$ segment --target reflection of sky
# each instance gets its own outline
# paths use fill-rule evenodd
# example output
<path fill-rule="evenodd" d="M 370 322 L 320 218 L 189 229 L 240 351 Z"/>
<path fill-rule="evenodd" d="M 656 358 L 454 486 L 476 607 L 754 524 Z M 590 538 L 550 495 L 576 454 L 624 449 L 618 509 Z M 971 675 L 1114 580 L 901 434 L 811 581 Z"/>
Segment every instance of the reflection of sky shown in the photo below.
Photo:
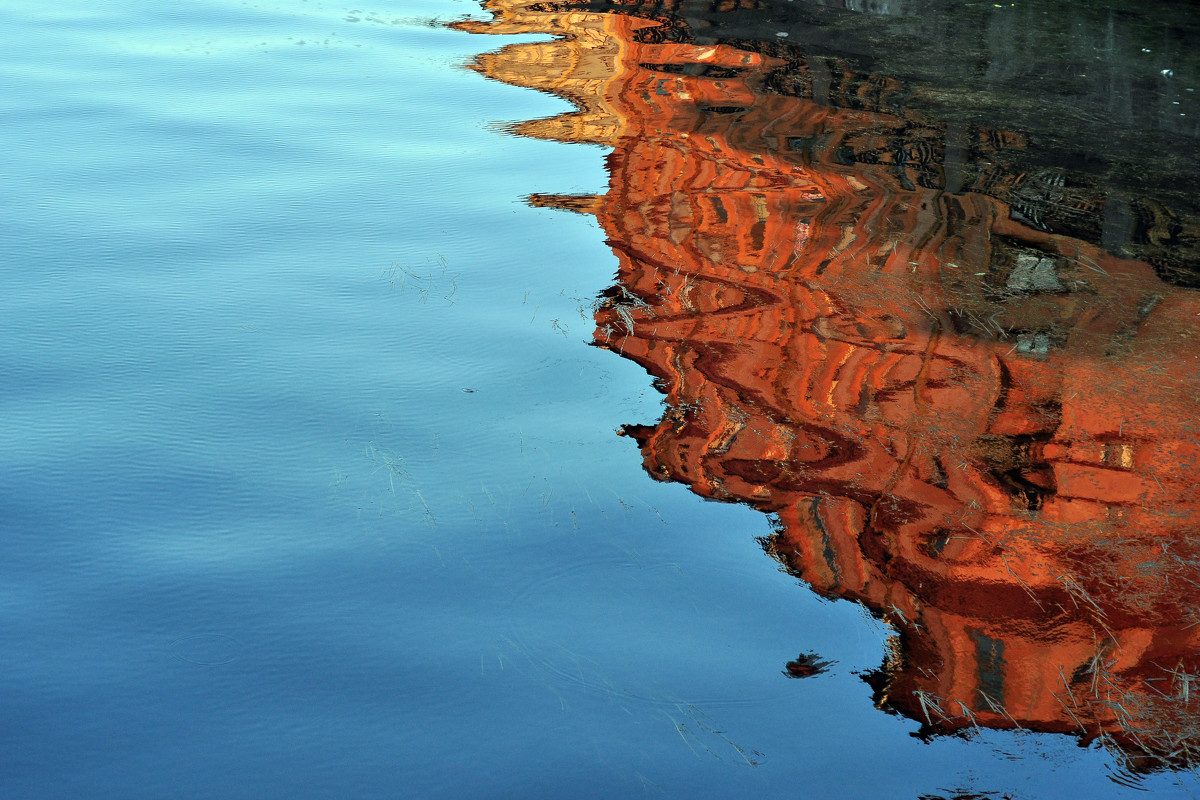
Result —
<path fill-rule="evenodd" d="M 611 434 L 620 423 L 655 419 L 659 399 L 636 366 L 588 346 L 591 302 L 615 270 L 595 225 L 580 217 L 526 209 L 518 199 L 534 191 L 598 192 L 605 183 L 598 152 L 496 135 L 487 123 L 553 114 L 563 103 L 484 81 L 455 66 L 489 43 L 412 21 L 477 11 L 467 2 L 352 10 L 299 2 L 267 4 L 8 3 L 0 12 L 6 121 L 0 130 L 6 160 L 0 259 L 0 557 L 3 561 L 4 794 L 15 797 L 513 796 L 626 796 L 657 786 L 669 795 L 777 794 L 802 782 L 872 797 L 877 776 L 846 769 L 850 750 L 918 792 L 976 780 L 982 789 L 1038 781 L 1091 786 L 1103 757 L 1032 737 L 978 749 L 954 740 L 927 746 L 907 737 L 914 726 L 876 713 L 852 672 L 879 664 L 881 631 L 850 605 L 826 606 L 777 571 L 752 540 L 768 531 L 760 516 L 735 506 L 705 505 L 678 487 L 648 482 L 630 441 Z M 779 671 L 803 648 L 839 662 L 828 676 L 789 682 Z M 1029 778 L 1012 778 L 1004 749 L 1059 755 L 1059 767 L 1027 762 Z M 751 770 L 737 747 L 766 759 Z"/>

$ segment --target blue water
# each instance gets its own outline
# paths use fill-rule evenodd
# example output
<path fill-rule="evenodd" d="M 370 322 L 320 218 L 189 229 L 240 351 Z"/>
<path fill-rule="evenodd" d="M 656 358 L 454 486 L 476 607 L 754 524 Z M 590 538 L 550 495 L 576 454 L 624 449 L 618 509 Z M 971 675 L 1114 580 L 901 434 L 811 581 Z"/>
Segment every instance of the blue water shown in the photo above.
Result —
<path fill-rule="evenodd" d="M 644 474 L 635 442 L 613 435 L 619 424 L 657 420 L 662 408 L 647 376 L 631 362 L 590 346 L 592 299 L 612 281 L 616 263 L 593 219 L 526 206 L 528 193 L 604 191 L 604 150 L 513 138 L 501 123 L 561 112 L 561 101 L 487 81 L 461 64 L 499 41 L 447 30 L 436 23 L 480 12 L 470 1 L 389 2 L 360 7 L 303 2 L 8 2 L 0 6 L 3 185 L 0 227 L 0 798 L 912 797 L 973 791 L 1028 797 L 1140 795 L 1111 780 L 1112 759 L 1060 737 L 996 733 L 924 743 L 912 737 L 917 724 L 878 712 L 857 673 L 879 667 L 889 632 L 854 605 L 824 603 L 775 567 L 756 543 L 770 523 L 749 508 L 705 503 L 680 486 L 655 483 Z M 782 665 L 809 649 L 838 662 L 827 676 L 789 681 Z M 1160 774 L 1141 786 L 1171 795 L 1196 784 Z"/>

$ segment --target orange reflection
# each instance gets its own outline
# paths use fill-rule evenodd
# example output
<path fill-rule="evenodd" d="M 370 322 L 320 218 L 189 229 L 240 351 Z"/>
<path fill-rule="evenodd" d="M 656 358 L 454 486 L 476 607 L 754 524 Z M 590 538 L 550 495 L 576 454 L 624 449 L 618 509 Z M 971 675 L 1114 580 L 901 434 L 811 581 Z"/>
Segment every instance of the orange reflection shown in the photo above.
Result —
<path fill-rule="evenodd" d="M 950 127 L 919 116 L 881 114 L 871 100 L 899 85 L 877 76 L 833 75 L 778 47 L 774 53 L 672 42 L 654 20 L 508 1 L 489 3 L 495 23 L 459 23 L 478 32 L 559 34 L 555 41 L 509 46 L 476 62 L 487 76 L 567 97 L 578 111 L 515 126 L 524 135 L 612 146 L 610 191 L 602 197 L 537 196 L 532 202 L 596 214 L 620 262 L 618 280 L 597 310 L 596 342 L 644 365 L 667 394 L 668 411 L 656 426 L 631 426 L 651 476 L 685 483 L 702 496 L 751 504 L 779 519 L 766 549 L 819 593 L 864 602 L 897 629 L 896 650 L 872 681 L 880 704 L 923 722 L 929 732 L 1016 727 L 1102 738 L 1140 767 L 1189 763 L 1200 738 L 1200 490 L 1191 468 L 1200 458 L 1200 350 L 1195 342 L 1200 295 L 1163 283 L 1147 261 L 1113 255 L 1102 248 L 1105 196 L 1094 187 L 1077 193 L 1063 174 L 1020 172 L 1020 133 Z M 1171 256 L 1149 212 L 1142 236 L 1123 250 L 1163 261 Z M 779 92 L 780 76 L 808 86 L 807 97 Z"/>

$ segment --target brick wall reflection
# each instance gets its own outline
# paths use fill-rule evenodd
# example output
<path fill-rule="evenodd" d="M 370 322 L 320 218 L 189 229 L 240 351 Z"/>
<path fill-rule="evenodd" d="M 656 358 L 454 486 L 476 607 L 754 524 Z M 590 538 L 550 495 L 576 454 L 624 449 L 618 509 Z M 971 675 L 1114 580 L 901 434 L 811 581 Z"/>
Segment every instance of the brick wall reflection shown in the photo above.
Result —
<path fill-rule="evenodd" d="M 1114 256 L 1102 248 L 1106 198 L 1093 187 L 1073 200 L 1067 182 L 1043 176 L 1044 215 L 1029 211 L 1032 181 L 1018 170 L 1024 137 L 1008 130 L 950 129 L 930 119 L 871 111 L 870 93 L 894 90 L 896 82 L 870 75 L 839 82 L 852 96 L 801 97 L 776 91 L 781 74 L 799 82 L 817 80 L 805 64 L 747 50 L 668 41 L 654 20 L 508 2 L 490 4 L 494 23 L 458 23 L 465 29 L 504 33 L 549 32 L 563 39 L 509 46 L 476 62 L 489 77 L 557 94 L 577 103 L 577 111 L 515 126 L 524 135 L 609 145 L 610 192 L 599 197 L 537 196 L 533 202 L 597 215 L 619 260 L 618 280 L 597 308 L 596 342 L 644 366 L 666 391 L 668 411 L 657 425 L 626 428 L 639 442 L 647 472 L 714 499 L 747 503 L 778 518 L 767 551 L 823 595 L 864 602 L 899 633 L 893 654 L 872 681 L 880 705 L 921 721 L 929 732 L 1018 727 L 1104 739 L 1140 767 L 1191 763 L 1200 723 L 1200 494 L 1197 479 L 1200 296 L 1162 282 L 1148 262 Z M 1047 224 L 1050 212 L 1071 224 Z"/>

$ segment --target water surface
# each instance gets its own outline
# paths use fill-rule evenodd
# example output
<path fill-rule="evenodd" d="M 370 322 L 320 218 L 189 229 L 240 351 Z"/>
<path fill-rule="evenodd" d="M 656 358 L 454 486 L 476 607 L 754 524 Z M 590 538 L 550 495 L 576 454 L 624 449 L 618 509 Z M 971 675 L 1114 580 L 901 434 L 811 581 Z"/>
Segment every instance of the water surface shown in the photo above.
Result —
<path fill-rule="evenodd" d="M 815 424 L 767 402 L 771 363 L 797 377 L 795 356 L 761 355 L 814 339 L 817 317 L 770 281 L 789 251 L 801 262 L 846 240 L 847 259 L 825 271 L 852 286 L 839 325 L 884 325 L 853 266 L 909 235 L 858 222 L 848 200 L 834 215 L 798 215 L 811 184 L 751 186 L 757 123 L 722 129 L 727 88 L 706 102 L 715 145 L 730 151 L 724 211 L 688 220 L 688 184 L 668 195 L 638 182 L 677 171 L 625 168 L 620 158 L 661 164 L 659 141 L 633 135 L 655 119 L 601 91 L 616 74 L 672 83 L 689 54 L 650 57 L 631 44 L 638 22 L 583 14 L 569 43 L 546 43 L 561 28 L 521 19 L 510 55 L 611 46 L 585 87 L 607 116 L 572 117 L 564 100 L 491 81 L 462 66 L 500 44 L 441 24 L 480 12 L 470 2 L 380 3 L 370 8 L 308 2 L 15 4 L 3 8 L 6 181 L 0 331 L 0 492 L 4 795 L 16 797 L 195 797 L 832 796 L 1134 796 L 1136 786 L 1170 794 L 1195 786 L 1169 763 L 1135 776 L 1124 744 L 1077 743 L 1069 727 L 936 724 L 878 696 L 880 682 L 953 698 L 907 673 L 895 646 L 918 601 L 951 618 L 899 575 L 833 588 L 802 561 L 802 510 L 824 521 L 846 493 L 813 504 L 800 483 L 794 430 Z M 1191 379 L 1180 348 L 1142 344 L 1183 331 L 1160 315 L 1187 312 L 1190 290 L 1146 265 L 1164 248 L 1130 222 L 1107 241 L 1047 230 L 1012 247 L 1001 287 L 1026 263 L 1029 284 L 1073 278 L 1079 253 L 1126 280 L 1087 297 L 1135 329 L 1127 358 Z M 1054 336 L 1027 338 L 1031 379 L 1080 380 L 1046 344 L 1080 329 L 1067 293 L 1027 291 L 1018 274 L 1014 294 L 1054 311 Z M 1024 334 L 973 340 L 911 307 L 896 306 L 906 349 L 957 348 L 994 360 Z M 1116 442 L 1093 460 L 1164 488 L 1146 513 L 1189 518 L 1182 477 Z M 1192 447 L 1184 397 L 1154 387 L 1156 446 Z M 790 158 L 828 181 L 821 197 L 896 168 L 830 167 L 800 141 Z M 598 124 L 607 134 L 512 136 L 506 126 L 532 118 Z M 514 82 L 577 97 L 554 63 L 530 57 Z M 840 417 L 886 466 L 906 456 L 851 409 Z M 979 192 L 954 195 L 993 225 L 1030 228 L 1000 213 L 1009 199 Z M 917 430 L 909 385 L 879 415 L 879 431 Z M 604 244 L 637 244 L 640 235 L 680 267 L 657 272 Z M 916 256 L 923 303 L 936 299 L 939 262 Z M 978 281 L 958 289 L 977 318 L 989 299 Z M 727 361 L 687 361 L 733 336 Z M 905 492 L 864 478 L 854 490 L 903 499 Z M 883 560 L 831 540 L 832 559 Z M 679 148 L 677 164 L 713 162 L 712 151 Z M 1162 296 L 1140 322 L 1130 294 Z M 972 448 L 966 474 L 995 491 Z M 1018 473 L 1047 465 L 1001 449 Z M 1085 636 L 1097 620 L 1082 611 L 1068 620 Z M 1131 220 L 1146 192 L 1122 189 Z M 693 112 L 664 131 L 697 134 Z M 893 184 L 859 199 L 897 203 Z M 713 49 L 713 57 L 763 59 L 762 53 Z M 943 446 L 947 421 L 925 447 Z"/>

